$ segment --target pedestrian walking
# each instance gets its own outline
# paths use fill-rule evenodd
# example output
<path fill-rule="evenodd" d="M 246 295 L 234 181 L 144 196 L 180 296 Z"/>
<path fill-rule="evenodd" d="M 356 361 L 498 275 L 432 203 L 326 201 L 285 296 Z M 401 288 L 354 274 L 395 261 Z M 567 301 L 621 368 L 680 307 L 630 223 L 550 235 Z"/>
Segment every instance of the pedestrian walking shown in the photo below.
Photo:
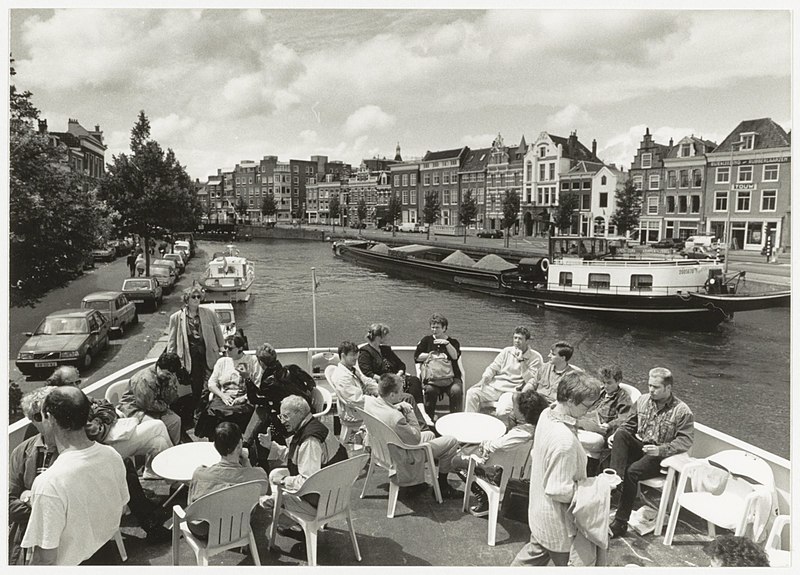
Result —
<path fill-rule="evenodd" d="M 128 255 L 126 259 L 127 266 L 129 267 L 130 273 L 130 277 L 135 277 L 136 259 L 136 253 L 135 255 L 132 250 Z"/>

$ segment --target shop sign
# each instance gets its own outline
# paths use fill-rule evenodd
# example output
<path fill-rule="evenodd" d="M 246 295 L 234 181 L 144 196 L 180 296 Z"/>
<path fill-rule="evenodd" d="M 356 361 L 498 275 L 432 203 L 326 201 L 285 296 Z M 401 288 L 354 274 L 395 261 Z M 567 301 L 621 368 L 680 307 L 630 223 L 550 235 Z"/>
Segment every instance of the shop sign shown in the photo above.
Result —
<path fill-rule="evenodd" d="M 733 190 L 736 191 L 744 191 L 755 190 L 755 184 L 749 183 L 742 183 L 740 184 L 734 184 L 733 186 Z"/>

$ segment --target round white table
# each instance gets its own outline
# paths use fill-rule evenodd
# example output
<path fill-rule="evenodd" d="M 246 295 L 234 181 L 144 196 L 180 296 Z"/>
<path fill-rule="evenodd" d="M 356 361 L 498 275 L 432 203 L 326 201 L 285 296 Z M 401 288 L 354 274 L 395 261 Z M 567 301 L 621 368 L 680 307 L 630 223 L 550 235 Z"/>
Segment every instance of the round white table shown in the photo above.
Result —
<path fill-rule="evenodd" d="M 152 463 L 153 472 L 166 480 L 187 483 L 191 481 L 194 471 L 201 466 L 210 466 L 219 462 L 221 458 L 212 442 L 203 441 L 176 445 L 160 453 L 153 458 Z"/>
<path fill-rule="evenodd" d="M 498 438 L 506 433 L 506 428 L 503 422 L 490 415 L 474 412 L 459 412 L 446 415 L 436 421 L 436 429 L 440 434 L 454 437 L 461 443 L 477 443 Z"/>

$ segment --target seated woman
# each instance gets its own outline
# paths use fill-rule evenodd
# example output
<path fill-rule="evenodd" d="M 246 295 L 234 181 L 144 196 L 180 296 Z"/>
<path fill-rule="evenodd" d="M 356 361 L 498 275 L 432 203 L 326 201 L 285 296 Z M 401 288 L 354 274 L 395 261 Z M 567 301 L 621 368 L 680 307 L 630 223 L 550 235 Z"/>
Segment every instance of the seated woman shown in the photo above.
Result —
<path fill-rule="evenodd" d="M 531 389 L 513 395 L 513 408 L 509 423 L 508 431 L 500 438 L 473 445 L 463 445 L 453 459 L 453 469 L 468 469 L 470 455 L 476 454 L 481 460 L 476 469 L 476 474 L 484 477 L 494 484 L 499 485 L 503 469 L 494 467 L 485 467 L 486 462 L 492 454 L 506 450 L 514 449 L 522 443 L 532 442 L 535 428 L 541 414 L 549 405 L 547 398 Z M 474 516 L 484 516 L 488 514 L 489 504 L 485 491 L 479 487 L 477 483 L 472 483 L 472 492 L 477 502 L 469 509 Z M 465 479 L 462 471 L 459 476 Z"/>
<path fill-rule="evenodd" d="M 617 366 L 603 366 L 598 371 L 598 375 L 604 387 L 596 406 L 578 421 L 578 438 L 585 450 L 591 454 L 601 454 L 600 460 L 590 455 L 587 464 L 587 474 L 591 476 L 595 475 L 598 469 L 602 469 L 601 463 L 605 460 L 609 452 L 606 448 L 607 440 L 629 416 L 632 408 L 632 402 L 628 393 L 619 386 L 623 376 L 621 368 Z"/>
<path fill-rule="evenodd" d="M 411 394 L 414 398 L 415 405 L 423 402 L 422 382 L 415 376 L 407 374 L 405 365 L 388 344 L 390 330 L 388 325 L 373 322 L 370 326 L 366 336 L 369 343 L 360 349 L 358 360 L 358 366 L 364 376 L 371 378 L 377 382 L 381 375 L 386 373 L 399 374 L 404 381 L 402 390 Z"/>
<path fill-rule="evenodd" d="M 244 354 L 245 343 L 240 336 L 234 335 L 226 340 L 225 348 L 226 356 L 221 357 L 216 363 L 208 382 L 208 389 L 211 397 L 207 410 L 214 428 L 219 422 L 226 421 L 234 423 L 242 430 L 246 428 L 254 410 L 254 406 L 248 402 L 246 391 L 247 381 L 257 381 L 261 379 L 262 369 L 257 358 L 253 355 Z M 196 430 L 198 434 L 206 429 Z M 198 422 L 198 427 L 204 427 Z M 213 429 L 209 435 L 213 435 Z"/>
<path fill-rule="evenodd" d="M 274 441 L 285 445 L 286 431 L 278 416 L 282 399 L 291 395 L 300 395 L 311 407 L 313 390 L 315 386 L 314 379 L 300 367 L 296 365 L 283 366 L 277 357 L 276 351 L 268 342 L 257 348 L 256 357 L 262 370 L 260 378 L 248 382 L 246 391 L 248 400 L 255 408 L 245 430 L 243 439 L 244 443 L 249 449 L 250 459 L 253 464 L 257 462 L 266 469 L 266 454 L 256 440 L 258 433 L 264 433 L 268 428 Z"/>

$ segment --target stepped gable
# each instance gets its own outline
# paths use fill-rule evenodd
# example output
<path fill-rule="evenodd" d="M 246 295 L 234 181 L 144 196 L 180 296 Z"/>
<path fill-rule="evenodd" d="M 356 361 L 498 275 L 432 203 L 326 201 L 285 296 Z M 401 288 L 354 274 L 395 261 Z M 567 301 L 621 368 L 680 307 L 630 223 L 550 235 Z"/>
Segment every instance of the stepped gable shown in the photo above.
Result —
<path fill-rule="evenodd" d="M 516 266 L 508 262 L 499 256 L 492 254 L 487 254 L 471 267 L 480 269 L 484 269 L 498 271 L 510 270 L 516 268 Z"/>
<path fill-rule="evenodd" d="M 370 252 L 371 251 L 377 252 L 383 254 L 388 254 L 389 252 L 389 248 L 386 244 L 382 243 L 378 243 L 370 248 Z"/>
<path fill-rule="evenodd" d="M 719 152 L 725 152 L 730 151 L 732 145 L 740 140 L 740 133 L 754 133 L 758 134 L 755 140 L 754 149 L 765 149 L 787 147 L 791 145 L 791 137 L 782 127 L 770 118 L 760 118 L 762 119 L 746 120 L 741 122 L 725 139 L 714 151 Z"/>
<path fill-rule="evenodd" d="M 459 250 L 456 251 L 444 258 L 441 263 L 460 266 L 469 267 L 474 266 L 476 262 L 470 257 Z"/>

